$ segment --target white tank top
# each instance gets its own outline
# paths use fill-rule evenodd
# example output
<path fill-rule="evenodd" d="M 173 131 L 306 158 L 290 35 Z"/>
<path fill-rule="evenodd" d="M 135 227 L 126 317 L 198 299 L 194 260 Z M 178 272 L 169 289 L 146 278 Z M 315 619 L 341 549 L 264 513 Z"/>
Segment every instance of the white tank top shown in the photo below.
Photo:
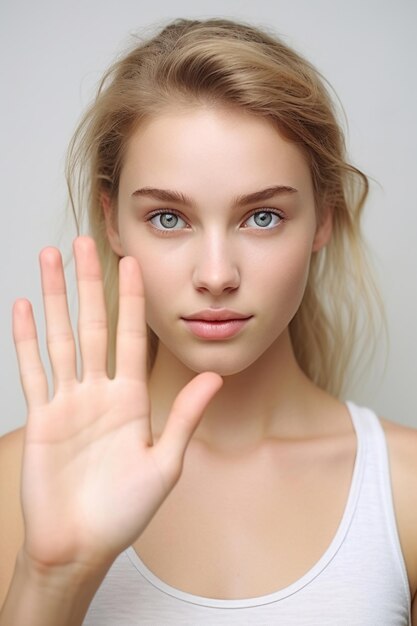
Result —
<path fill-rule="evenodd" d="M 400 545 L 392 499 L 388 456 L 384 431 L 377 416 L 371 410 L 346 402 L 357 437 L 357 451 L 351 485 L 344 513 L 333 540 L 317 563 L 299 579 L 290 585 L 267 595 L 247 599 L 229 600 L 202 597 L 181 591 L 165 583 L 149 570 L 131 547 L 119 555 L 108 572 L 90 606 L 84 621 L 84 626 L 219 626 L 272 625 L 291 626 L 411 626 L 411 599 L 405 564 Z"/>

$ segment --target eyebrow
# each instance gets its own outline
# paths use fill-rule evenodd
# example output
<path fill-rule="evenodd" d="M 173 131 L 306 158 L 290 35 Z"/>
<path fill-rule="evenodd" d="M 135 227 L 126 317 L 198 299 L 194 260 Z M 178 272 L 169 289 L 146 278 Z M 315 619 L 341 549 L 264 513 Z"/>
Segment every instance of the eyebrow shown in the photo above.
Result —
<path fill-rule="evenodd" d="M 279 195 L 290 194 L 297 193 L 297 189 L 286 185 L 274 185 L 258 191 L 236 197 L 233 201 L 233 206 L 237 208 L 245 205 L 270 199 Z M 133 197 L 143 196 L 150 197 L 166 202 L 175 202 L 190 206 L 194 205 L 193 200 L 181 192 L 165 189 L 161 189 L 150 187 L 145 187 L 132 192 Z"/>

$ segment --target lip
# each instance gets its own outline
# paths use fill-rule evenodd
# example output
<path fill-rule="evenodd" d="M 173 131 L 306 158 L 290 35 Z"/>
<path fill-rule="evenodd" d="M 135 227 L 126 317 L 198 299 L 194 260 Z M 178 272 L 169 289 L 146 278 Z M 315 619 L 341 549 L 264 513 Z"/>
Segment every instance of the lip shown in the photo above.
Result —
<path fill-rule="evenodd" d="M 181 317 L 186 321 L 189 320 L 194 320 L 214 322 L 218 322 L 232 320 L 246 320 L 253 316 L 249 315 L 245 315 L 233 310 L 225 309 L 205 309 L 189 315 Z"/>
<path fill-rule="evenodd" d="M 228 339 L 238 334 L 246 325 L 253 316 L 244 316 L 237 312 L 224 309 L 210 309 L 204 310 L 182 319 L 188 330 L 194 335 L 199 338 L 207 340 L 223 340 Z"/>

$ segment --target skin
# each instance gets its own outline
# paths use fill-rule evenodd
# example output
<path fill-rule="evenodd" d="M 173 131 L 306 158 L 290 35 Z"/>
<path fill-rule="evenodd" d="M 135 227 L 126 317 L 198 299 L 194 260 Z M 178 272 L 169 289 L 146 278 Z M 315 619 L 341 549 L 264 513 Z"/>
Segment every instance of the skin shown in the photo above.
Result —
<path fill-rule="evenodd" d="M 83 377 L 77 378 L 74 341 L 68 312 L 62 261 L 58 249 L 44 248 L 40 257 L 49 353 L 55 385 L 49 400 L 30 302 L 18 300 L 13 311 L 14 336 L 28 411 L 26 428 L 1 441 L 0 494 L 10 494 L 10 484 L 21 484 L 22 511 L 17 488 L 7 500 L 7 536 L 8 571 L 0 574 L 0 603 L 8 593 L 0 615 L 0 625 L 26 626 L 79 625 L 113 558 L 132 543 L 163 578 L 182 588 L 235 597 L 259 595 L 298 578 L 323 552 L 334 532 L 345 504 L 356 442 L 345 406 L 310 382 L 297 366 L 287 327 L 302 300 L 311 258 L 331 237 L 331 210 L 318 226 L 310 173 L 302 152 L 266 122 L 241 112 L 202 108 L 184 114 L 168 112 L 140 127 L 128 145 L 116 208 L 103 198 L 108 236 L 115 252 L 122 257 L 119 267 L 119 315 L 115 378 L 109 381 L 106 371 L 107 334 L 100 266 L 93 240 L 80 236 L 74 244 L 80 307 L 79 333 Z M 414 431 L 384 422 L 392 463 L 393 494 L 413 595 L 417 584 L 415 529 L 417 508 L 410 483 L 416 472 Z M 252 316 L 242 333 L 222 342 L 206 342 L 189 334 L 180 317 L 210 307 L 227 307 Z M 192 205 L 165 203 L 132 193 L 144 187 L 170 188 L 192 197 Z M 232 199 L 275 184 L 298 190 L 236 208 Z M 300 500 L 305 503 L 311 534 L 295 552 L 285 537 L 304 534 L 295 530 Z M 160 336 L 160 347 L 149 381 L 146 372 L 146 322 Z M 161 218 L 149 214 L 162 208 L 181 214 L 175 230 L 163 236 Z M 244 581 L 236 575 L 255 547 L 259 574 Z M 209 586 L 219 575 L 216 542 L 221 537 L 225 562 L 218 590 Z M 308 478 L 294 490 L 287 470 L 295 466 Z M 329 465 L 325 448 L 337 444 L 344 462 Z M 256 475 L 255 504 L 247 508 L 247 487 Z M 317 477 L 301 468 L 314 457 Z M 281 213 L 268 229 L 269 210 Z M 323 519 L 321 501 L 325 495 L 328 512 Z M 24 535 L 15 526 L 24 514 Z M 275 564 L 286 564 L 280 578 Z M 261 522 L 270 519 L 269 535 Z M 162 549 L 168 535 L 171 551 Z M 224 502 L 228 503 L 228 516 L 222 515 Z M 207 530 L 204 543 L 198 528 Z M 227 494 L 234 490 L 233 507 Z M 172 545 L 180 548 L 173 557 Z"/>

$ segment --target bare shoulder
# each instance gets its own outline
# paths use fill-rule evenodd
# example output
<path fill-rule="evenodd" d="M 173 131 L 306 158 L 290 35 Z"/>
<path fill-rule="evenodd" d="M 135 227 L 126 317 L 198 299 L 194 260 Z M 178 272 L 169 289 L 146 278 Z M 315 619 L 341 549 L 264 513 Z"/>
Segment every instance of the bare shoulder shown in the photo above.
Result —
<path fill-rule="evenodd" d="M 415 598 L 417 587 L 417 429 L 399 424 L 384 418 L 380 418 L 386 437 L 390 461 L 390 468 L 394 505 L 401 544 L 409 576 L 410 586 L 412 594 Z"/>
<path fill-rule="evenodd" d="M 417 481 L 417 427 L 415 428 L 400 424 L 386 418 L 380 417 L 380 421 L 383 427 L 387 440 L 391 461 L 399 465 L 400 469 L 408 474 L 410 479 L 414 476 Z"/>
<path fill-rule="evenodd" d="M 0 437 L 0 453 L 6 452 L 5 453 L 9 450 L 14 446 L 20 446 L 21 449 L 23 449 L 23 439 L 25 430 L 23 427 L 9 432 L 1 436 Z"/>
<path fill-rule="evenodd" d="M 23 541 L 24 529 L 20 501 L 20 481 L 24 434 L 24 427 L 0 437 L 0 560 L 1 564 L 0 573 L 0 608 L 2 605 L 12 576 L 17 553 Z"/>

